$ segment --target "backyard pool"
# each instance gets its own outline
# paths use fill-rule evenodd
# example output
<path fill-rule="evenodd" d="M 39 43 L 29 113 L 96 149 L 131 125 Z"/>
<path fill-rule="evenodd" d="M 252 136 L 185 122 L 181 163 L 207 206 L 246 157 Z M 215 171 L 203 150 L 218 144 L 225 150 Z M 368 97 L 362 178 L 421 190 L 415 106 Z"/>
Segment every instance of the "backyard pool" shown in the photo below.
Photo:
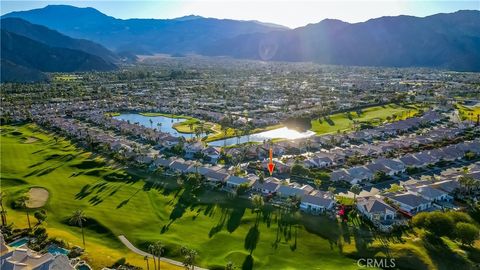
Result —
<path fill-rule="evenodd" d="M 28 239 L 26 238 L 21 238 L 17 240 L 16 240 L 13 242 L 7 245 L 14 248 L 19 248 L 17 247 L 23 246 L 23 245 L 28 243 Z"/>
<path fill-rule="evenodd" d="M 68 255 L 69 251 L 69 250 L 59 247 L 55 245 L 52 245 L 48 247 L 48 253 L 52 254 L 53 255 L 58 255 L 62 254 L 64 255 Z"/>

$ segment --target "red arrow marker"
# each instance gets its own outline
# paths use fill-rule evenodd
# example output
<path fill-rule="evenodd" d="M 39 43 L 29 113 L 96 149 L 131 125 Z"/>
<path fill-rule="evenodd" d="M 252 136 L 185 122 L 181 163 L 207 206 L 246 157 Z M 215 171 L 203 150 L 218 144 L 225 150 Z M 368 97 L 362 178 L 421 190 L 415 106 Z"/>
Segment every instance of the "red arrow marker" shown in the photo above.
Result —
<path fill-rule="evenodd" d="M 272 148 L 270 148 L 269 153 L 269 159 L 268 168 L 270 175 L 272 175 L 275 165 L 273 162 L 272 157 L 273 159 L 272 155 L 273 157 L 272 152 Z"/>

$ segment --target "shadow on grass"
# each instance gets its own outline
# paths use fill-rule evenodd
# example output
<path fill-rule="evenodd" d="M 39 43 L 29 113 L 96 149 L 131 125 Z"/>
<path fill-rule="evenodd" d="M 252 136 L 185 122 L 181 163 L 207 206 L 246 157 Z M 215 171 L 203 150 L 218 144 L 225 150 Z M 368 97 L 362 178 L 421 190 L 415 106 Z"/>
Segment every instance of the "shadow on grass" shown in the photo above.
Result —
<path fill-rule="evenodd" d="M 249 270 L 253 269 L 254 264 L 254 260 L 252 255 L 247 255 L 243 263 L 242 264 L 242 270 Z"/>
<path fill-rule="evenodd" d="M 451 250 L 449 246 L 440 238 L 434 235 L 430 234 L 426 234 L 422 239 L 426 250 L 429 256 L 432 260 L 439 270 L 462 269 L 471 269 L 472 266 L 465 258 Z"/>

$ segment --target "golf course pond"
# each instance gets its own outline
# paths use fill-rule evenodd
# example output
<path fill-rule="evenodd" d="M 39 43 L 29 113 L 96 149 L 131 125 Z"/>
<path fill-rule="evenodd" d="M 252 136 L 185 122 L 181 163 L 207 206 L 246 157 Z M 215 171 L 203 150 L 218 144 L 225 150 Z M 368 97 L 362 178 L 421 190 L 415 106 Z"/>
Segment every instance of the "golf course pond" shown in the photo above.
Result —
<path fill-rule="evenodd" d="M 218 146 L 227 146 L 241 143 L 252 142 L 262 142 L 271 139 L 297 139 L 312 136 L 316 133 L 312 131 L 301 132 L 284 127 L 248 135 L 244 135 L 239 137 L 235 137 L 209 142 L 209 145 Z M 175 118 L 164 116 L 146 116 L 139 114 L 127 113 L 129 114 L 122 114 L 112 117 L 119 120 L 128 121 L 131 123 L 136 123 L 143 126 L 151 128 L 155 128 L 168 133 L 176 137 L 183 136 L 187 138 L 192 138 L 193 134 L 178 132 L 172 125 L 188 120 L 184 118 Z"/>

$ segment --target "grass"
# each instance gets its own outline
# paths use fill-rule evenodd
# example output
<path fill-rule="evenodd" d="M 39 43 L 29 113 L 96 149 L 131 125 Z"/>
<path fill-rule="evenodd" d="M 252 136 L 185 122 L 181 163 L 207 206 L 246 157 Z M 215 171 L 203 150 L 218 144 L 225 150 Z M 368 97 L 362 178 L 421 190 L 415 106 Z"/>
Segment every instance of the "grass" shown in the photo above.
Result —
<path fill-rule="evenodd" d="M 236 129 L 232 128 L 227 128 L 226 133 L 222 131 L 220 125 L 216 124 L 212 127 L 212 129 L 215 133 L 211 135 L 210 134 L 206 140 L 206 142 L 210 142 L 219 140 L 224 139 L 236 137 Z M 283 125 L 278 124 L 280 125 L 274 125 L 260 128 L 256 128 L 252 130 L 251 130 L 250 134 L 253 134 L 271 130 L 283 127 Z M 239 132 L 239 135 L 242 136 L 243 132 Z"/>
<path fill-rule="evenodd" d="M 357 121 L 370 124 L 374 126 L 379 125 L 385 121 L 388 117 L 397 116 L 394 120 L 400 120 L 411 117 L 418 113 L 419 107 L 413 105 L 409 106 L 403 106 L 395 104 L 389 104 L 381 106 L 375 106 L 362 109 L 361 112 L 350 112 L 350 119 L 346 112 L 330 115 L 328 119 L 316 119 L 312 120 L 312 131 L 316 132 L 318 135 L 330 133 L 348 131 L 353 130 L 354 126 L 354 120 Z"/>
<path fill-rule="evenodd" d="M 457 103 L 456 106 L 459 112 L 459 114 L 462 120 L 478 121 L 477 120 L 477 115 L 479 115 L 480 113 L 480 106 L 478 106 L 468 107 Z"/>
<path fill-rule="evenodd" d="M 176 182 L 168 179 L 161 180 L 167 186 L 163 188 L 152 188 L 153 183 L 160 184 L 157 177 L 145 175 L 145 180 L 158 182 L 145 182 L 142 175 L 137 175 L 118 168 L 106 161 L 74 147 L 68 141 L 60 140 L 56 144 L 51 135 L 41 132 L 33 125 L 20 126 L 2 126 L 1 149 L 1 168 L 2 190 L 7 193 L 7 208 L 15 196 L 33 186 L 45 187 L 51 195 L 45 207 L 48 217 L 45 225 L 50 236 L 62 238 L 72 245 L 81 245 L 80 229 L 65 222 L 76 209 L 83 209 L 88 217 L 94 220 L 96 225 L 86 228 L 86 257 L 95 268 L 109 265 L 124 256 L 130 264 L 144 266 L 143 258 L 134 254 L 123 246 L 116 236 L 123 234 L 138 247 L 145 247 L 149 242 L 159 240 L 166 244 L 168 257 L 180 259 L 179 250 L 181 244 L 196 249 L 199 254 L 197 261 L 203 267 L 223 266 L 230 260 L 239 266 L 252 263 L 249 256 L 251 248 L 255 269 L 356 269 L 355 260 L 343 256 L 338 246 L 342 241 L 337 223 L 324 218 L 310 217 L 325 225 L 318 228 L 312 225 L 308 229 L 303 225 L 279 225 L 277 221 L 283 217 L 277 212 L 267 213 L 258 222 L 256 214 L 251 211 L 249 202 L 238 199 L 227 199 L 223 193 L 205 191 L 198 195 L 200 202 L 192 206 L 180 199 L 190 193 L 176 187 Z M 25 212 L 8 208 L 8 220 L 18 227 L 27 227 Z M 40 138 L 36 142 L 27 144 L 22 141 L 24 136 Z M 161 269 L 176 269 L 172 266 L 167 265 Z"/>

